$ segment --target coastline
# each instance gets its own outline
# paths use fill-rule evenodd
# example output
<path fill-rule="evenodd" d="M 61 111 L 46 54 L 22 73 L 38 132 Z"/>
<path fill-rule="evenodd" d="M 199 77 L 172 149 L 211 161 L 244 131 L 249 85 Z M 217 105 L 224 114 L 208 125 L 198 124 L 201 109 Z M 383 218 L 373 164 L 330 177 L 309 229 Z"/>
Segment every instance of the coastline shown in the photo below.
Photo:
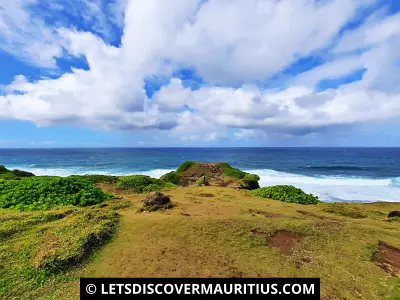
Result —
<path fill-rule="evenodd" d="M 337 176 L 307 176 L 300 174 L 287 173 L 269 169 L 243 169 L 244 171 L 260 175 L 260 187 L 283 184 L 293 185 L 318 196 L 321 201 L 329 203 L 337 202 L 348 203 L 393 203 L 400 202 L 400 177 L 388 178 L 351 177 Z M 168 169 L 136 170 L 133 168 L 129 171 L 123 171 L 110 165 L 108 170 L 100 169 L 95 165 L 90 169 L 80 167 L 60 168 L 37 168 L 34 163 L 29 166 L 23 165 L 5 165 L 9 168 L 26 170 L 40 176 L 54 176 L 67 177 L 73 175 L 95 174 L 116 176 L 145 175 L 155 178 L 159 178 L 163 175 L 175 169 Z"/>

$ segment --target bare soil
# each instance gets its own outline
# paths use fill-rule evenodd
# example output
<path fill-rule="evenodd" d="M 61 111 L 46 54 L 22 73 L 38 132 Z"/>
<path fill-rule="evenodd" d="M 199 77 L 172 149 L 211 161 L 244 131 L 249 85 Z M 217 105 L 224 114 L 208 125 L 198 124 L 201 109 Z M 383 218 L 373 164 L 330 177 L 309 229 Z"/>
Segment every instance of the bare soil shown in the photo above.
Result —
<path fill-rule="evenodd" d="M 378 245 L 379 250 L 375 256 L 375 261 L 377 265 L 390 274 L 395 277 L 399 275 L 400 273 L 400 249 L 387 244 L 384 242 L 380 241 Z"/>
<path fill-rule="evenodd" d="M 279 248 L 282 253 L 286 254 L 290 254 L 293 250 L 297 244 L 301 243 L 304 237 L 296 233 L 288 231 L 282 230 L 284 231 L 279 231 L 267 238 L 267 246 L 271 248 Z"/>

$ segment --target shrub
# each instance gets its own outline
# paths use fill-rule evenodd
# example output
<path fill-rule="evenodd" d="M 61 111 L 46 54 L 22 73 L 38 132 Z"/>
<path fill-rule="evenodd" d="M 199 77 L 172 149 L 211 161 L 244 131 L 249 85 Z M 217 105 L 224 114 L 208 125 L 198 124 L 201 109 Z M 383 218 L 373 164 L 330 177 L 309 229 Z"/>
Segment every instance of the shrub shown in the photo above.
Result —
<path fill-rule="evenodd" d="M 161 180 L 153 178 L 149 176 L 143 175 L 134 175 L 132 176 L 128 176 L 120 177 L 118 182 L 117 185 L 118 188 L 123 188 L 132 189 L 137 193 L 143 193 L 144 188 L 148 186 L 153 184 L 162 186 L 164 184 Z"/>
<path fill-rule="evenodd" d="M 284 202 L 304 204 L 315 204 L 319 203 L 318 197 L 311 194 L 307 194 L 300 189 L 293 186 L 285 185 L 279 185 L 275 186 L 272 186 L 260 188 L 253 191 L 253 195 L 260 196 L 265 198 L 269 198 L 275 200 L 279 200 Z"/>
<path fill-rule="evenodd" d="M 175 184 L 175 185 L 179 183 L 180 179 L 179 174 L 178 176 L 177 172 L 172 171 L 172 172 L 167 173 L 162 176 L 161 176 L 160 180 L 164 181 L 165 182 L 169 182 Z"/>
<path fill-rule="evenodd" d="M 180 165 L 176 171 L 177 174 L 179 174 L 183 172 L 188 169 L 191 165 L 195 165 L 197 163 L 193 161 L 186 161 L 184 162 Z"/>
<path fill-rule="evenodd" d="M 18 177 L 32 177 L 36 175 L 34 174 L 33 173 L 21 170 L 15 169 L 16 170 L 12 170 L 11 173 Z"/>
<path fill-rule="evenodd" d="M 147 193 L 155 191 L 158 191 L 162 189 L 163 187 L 163 185 L 157 184 L 151 184 L 146 186 L 145 186 L 142 191 L 142 193 Z"/>
<path fill-rule="evenodd" d="M 218 165 L 223 168 L 224 174 L 225 176 L 232 177 L 237 179 L 241 179 L 245 177 L 247 173 L 240 170 L 236 168 L 234 168 L 227 163 L 223 162 L 224 163 L 219 163 Z"/>
<path fill-rule="evenodd" d="M 18 181 L 10 181 L 0 180 L 0 208 L 9 208 L 27 211 L 36 210 L 45 210 L 54 207 L 67 205 L 84 206 L 92 205 L 100 203 L 105 200 L 112 197 L 105 193 L 90 183 L 86 181 L 73 178 L 45 177 L 31 177 Z"/>
<path fill-rule="evenodd" d="M 195 183 L 197 185 L 203 185 L 207 183 L 207 180 L 205 176 L 202 176 L 198 178 Z"/>
<path fill-rule="evenodd" d="M 172 188 L 178 186 L 176 184 L 169 182 L 165 182 L 164 184 L 164 188 Z"/>
<path fill-rule="evenodd" d="M 118 182 L 118 177 L 116 176 L 107 175 L 93 174 L 88 174 L 86 175 L 72 175 L 68 177 L 71 178 L 77 178 L 86 180 L 94 184 L 99 183 L 109 183 L 113 184 Z"/>
<path fill-rule="evenodd" d="M 260 179 L 260 177 L 258 175 L 254 174 L 246 174 L 243 179 L 244 180 L 250 181 L 254 181 L 258 182 Z"/>
<path fill-rule="evenodd" d="M 10 170 L 7 169 L 4 165 L 0 165 L 0 174 L 7 173 L 11 172 L 10 171 Z"/>

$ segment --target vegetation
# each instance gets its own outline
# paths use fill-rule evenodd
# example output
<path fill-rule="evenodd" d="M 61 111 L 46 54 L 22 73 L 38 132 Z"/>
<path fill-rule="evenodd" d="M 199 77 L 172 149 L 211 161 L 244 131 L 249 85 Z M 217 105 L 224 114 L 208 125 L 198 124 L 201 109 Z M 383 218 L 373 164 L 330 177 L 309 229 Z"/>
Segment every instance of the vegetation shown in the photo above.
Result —
<path fill-rule="evenodd" d="M 35 176 L 33 173 L 16 169 L 14 170 L 10 170 L 5 167 L 6 166 L 0 165 L 0 179 L 9 180 L 25 177 L 31 177 Z"/>
<path fill-rule="evenodd" d="M 118 188 L 131 189 L 136 193 L 147 193 L 153 191 L 162 190 L 160 189 L 173 187 L 176 185 L 169 182 L 165 182 L 159 179 L 156 179 L 149 176 L 143 175 L 135 175 L 131 176 L 126 176 L 120 177 L 117 186 Z"/>
<path fill-rule="evenodd" d="M 242 189 L 253 190 L 260 188 L 258 182 L 260 179 L 261 178 L 257 175 L 253 174 L 246 174 L 242 179 L 238 181 L 239 184 Z"/>
<path fill-rule="evenodd" d="M 307 194 L 300 189 L 292 186 L 286 185 L 279 185 L 275 186 L 272 186 L 260 188 L 253 191 L 253 195 L 260 196 L 264 198 L 269 198 L 275 200 L 279 200 L 284 202 L 304 204 L 315 204 L 319 203 L 318 197 L 311 194 Z"/>
<path fill-rule="evenodd" d="M 40 210 L 46 210 L 53 207 L 69 205 L 84 206 L 98 204 L 112 197 L 87 181 L 74 178 L 46 177 L 31 177 L 18 181 L 14 181 L 0 180 L 0 208 L 5 208 L 16 209 L 25 211 Z"/>
<path fill-rule="evenodd" d="M 79 278 L 84 277 L 245 277 L 316 277 L 321 278 L 321 299 L 399 299 L 400 293 L 397 289 L 400 279 L 390 275 L 375 262 L 380 257 L 379 240 L 400 249 L 399 222 L 387 222 L 388 212 L 398 209 L 398 203 L 346 204 L 346 210 L 358 210 L 368 217 L 355 220 L 324 211 L 332 205 L 326 203 L 305 206 L 277 201 L 266 201 L 262 198 L 252 196 L 246 191 L 215 186 L 203 187 L 177 187 L 167 193 L 177 205 L 173 210 L 162 208 L 156 212 L 152 206 L 142 209 L 144 196 L 131 190 L 115 190 L 114 184 L 99 184 L 105 192 L 115 192 L 122 200 L 105 201 L 98 205 L 82 208 L 71 206 L 43 212 L 22 212 L 0 209 L 0 299 L 79 299 Z M 290 253 L 284 252 L 280 247 L 286 241 L 281 241 L 274 246 L 268 242 L 271 237 L 276 237 L 278 232 L 286 232 L 303 238 L 296 240 Z M 119 218 L 118 234 L 94 256 L 90 255 L 94 245 L 103 244 L 114 231 Z M 112 210 L 125 207 L 130 204 L 118 217 Z M 142 214 L 135 213 L 140 209 L 154 212 Z M 202 197 L 204 193 L 211 193 L 214 197 Z M 112 228 L 111 233 L 104 228 Z M 93 236 L 101 237 L 93 240 Z"/>
<path fill-rule="evenodd" d="M 172 183 L 176 185 L 179 183 L 180 179 L 178 172 L 172 171 L 168 173 L 167 173 L 160 177 L 160 181 L 161 180 L 165 182 L 169 182 Z"/>
<path fill-rule="evenodd" d="M 225 176 L 232 177 L 237 179 L 241 179 L 245 177 L 247 173 L 240 170 L 236 168 L 234 168 L 227 163 L 225 162 L 221 162 L 223 163 L 218 163 L 219 166 L 223 168 L 224 174 Z"/>
<path fill-rule="evenodd" d="M 326 208 L 324 208 L 324 211 L 330 213 L 342 216 L 353 218 L 355 219 L 366 218 L 367 216 L 366 214 L 357 208 L 347 204 L 343 203 L 331 203 L 333 204 L 328 204 Z"/>
<path fill-rule="evenodd" d="M 204 185 L 207 181 L 206 176 L 202 176 L 198 178 L 195 183 L 197 185 Z"/>
<path fill-rule="evenodd" d="M 109 183 L 114 184 L 118 182 L 118 178 L 117 176 L 107 175 L 91 174 L 87 174 L 89 175 L 73 175 L 68 177 L 70 178 L 74 178 L 83 179 L 88 181 L 94 184 L 101 183 Z"/>
<path fill-rule="evenodd" d="M 178 175 L 188 169 L 191 165 L 195 165 L 197 163 L 193 161 L 186 161 L 184 162 L 180 165 L 176 171 L 176 172 Z"/>
<path fill-rule="evenodd" d="M 111 205 L 104 208 L 96 206 L 91 209 L 71 206 L 47 212 L 38 212 L 22 213 L 0 210 L 0 268 L 1 272 L 0 281 L 0 299 L 27 299 L 29 294 L 43 285 L 50 279 L 64 281 L 70 279 L 66 272 L 80 263 L 94 251 L 103 245 L 115 232 L 118 220 L 118 216 Z M 40 294 L 31 298 L 37 299 Z"/>

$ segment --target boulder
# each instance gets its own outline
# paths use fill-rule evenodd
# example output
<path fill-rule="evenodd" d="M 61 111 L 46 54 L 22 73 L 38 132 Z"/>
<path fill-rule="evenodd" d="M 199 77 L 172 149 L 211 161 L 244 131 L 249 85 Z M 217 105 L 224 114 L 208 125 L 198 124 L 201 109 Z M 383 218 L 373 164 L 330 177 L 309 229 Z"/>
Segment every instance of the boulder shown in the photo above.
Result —
<path fill-rule="evenodd" d="M 393 211 L 388 214 L 388 218 L 396 217 L 400 217 L 400 211 Z"/>
<path fill-rule="evenodd" d="M 170 203 L 170 197 L 158 191 L 154 191 L 156 192 L 152 192 L 148 193 L 144 202 L 144 206 L 145 206 L 164 205 Z"/>

